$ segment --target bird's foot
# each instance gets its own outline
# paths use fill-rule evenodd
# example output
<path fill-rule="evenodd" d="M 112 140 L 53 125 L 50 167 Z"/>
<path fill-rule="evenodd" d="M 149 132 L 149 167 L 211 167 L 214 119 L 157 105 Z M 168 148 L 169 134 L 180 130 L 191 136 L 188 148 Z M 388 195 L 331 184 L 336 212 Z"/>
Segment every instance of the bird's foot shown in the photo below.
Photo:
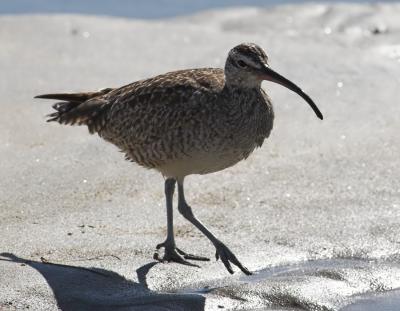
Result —
<path fill-rule="evenodd" d="M 189 260 L 204 261 L 209 261 L 211 260 L 207 257 L 200 256 L 192 254 L 189 254 L 183 251 L 178 248 L 176 248 L 177 252 L 184 258 Z"/>
<path fill-rule="evenodd" d="M 154 259 L 161 262 L 174 262 L 196 267 L 200 267 L 186 260 L 208 261 L 210 260 L 209 258 L 186 253 L 178 248 L 173 244 L 165 242 L 164 242 L 157 245 L 156 248 L 158 251 L 160 248 L 164 248 L 164 255 L 161 259 L 158 254 L 157 251 L 154 255 Z"/>
<path fill-rule="evenodd" d="M 229 273 L 233 274 L 233 269 L 232 271 L 231 263 L 237 266 L 244 274 L 248 275 L 252 275 L 252 274 L 247 268 L 243 266 L 229 248 L 221 242 L 219 241 L 215 244 L 216 250 L 216 260 L 221 259 L 221 260 L 225 266 Z"/>

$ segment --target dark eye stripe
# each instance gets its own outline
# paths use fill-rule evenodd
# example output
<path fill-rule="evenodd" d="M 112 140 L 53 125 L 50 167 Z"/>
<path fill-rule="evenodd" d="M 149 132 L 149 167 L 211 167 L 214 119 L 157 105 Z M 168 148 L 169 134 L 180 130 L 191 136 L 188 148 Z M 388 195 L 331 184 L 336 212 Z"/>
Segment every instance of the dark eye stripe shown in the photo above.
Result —
<path fill-rule="evenodd" d="M 237 62 L 238 66 L 242 68 L 247 67 L 247 64 L 242 60 L 238 60 Z"/>

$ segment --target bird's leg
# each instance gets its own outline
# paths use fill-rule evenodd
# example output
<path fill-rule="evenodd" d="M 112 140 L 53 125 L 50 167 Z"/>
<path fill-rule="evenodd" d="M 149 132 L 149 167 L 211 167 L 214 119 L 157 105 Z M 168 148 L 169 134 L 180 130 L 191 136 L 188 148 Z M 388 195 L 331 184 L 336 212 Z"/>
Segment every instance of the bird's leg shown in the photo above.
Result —
<path fill-rule="evenodd" d="M 176 180 L 170 178 L 165 180 L 165 186 L 166 207 L 167 213 L 167 237 L 165 241 L 164 242 L 157 245 L 157 249 L 164 247 L 167 249 L 175 248 L 174 232 L 173 227 L 173 195 L 174 195 Z"/>
<path fill-rule="evenodd" d="M 159 261 L 171 261 L 193 266 L 197 266 L 185 260 L 185 259 L 200 260 L 209 260 L 208 258 L 187 254 L 176 247 L 174 238 L 173 223 L 173 195 L 174 193 L 176 180 L 169 177 L 165 182 L 166 210 L 167 208 L 167 237 L 165 241 L 161 243 L 156 246 L 157 250 L 163 247 L 165 251 L 163 258 L 159 258 L 158 253 L 154 254 L 154 258 Z"/>
<path fill-rule="evenodd" d="M 178 181 L 178 209 L 180 213 L 196 227 L 212 242 L 216 249 L 216 257 L 217 261 L 220 257 L 229 273 L 233 274 L 231 263 L 239 267 L 241 271 L 247 275 L 251 275 L 252 274 L 247 268 L 243 266 L 229 248 L 225 245 L 210 232 L 194 215 L 190 206 L 186 202 L 185 198 L 184 193 L 183 181 Z"/>

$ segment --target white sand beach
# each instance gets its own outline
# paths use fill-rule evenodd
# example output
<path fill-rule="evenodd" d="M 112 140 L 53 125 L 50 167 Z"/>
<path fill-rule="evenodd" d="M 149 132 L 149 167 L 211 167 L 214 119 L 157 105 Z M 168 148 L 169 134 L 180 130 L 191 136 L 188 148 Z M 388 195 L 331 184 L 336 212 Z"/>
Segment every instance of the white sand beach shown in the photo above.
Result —
<path fill-rule="evenodd" d="M 172 18 L 148 20 L 66 14 L 44 15 L 0 15 L 0 310 L 333 310 L 399 310 L 400 304 L 400 240 L 400 18 L 400 3 L 380 4 L 303 4 L 261 8 L 249 7 L 228 8 Z M 159 174 L 126 161 L 117 148 L 88 133 L 87 128 L 62 126 L 45 122 L 45 115 L 50 112 L 52 103 L 32 99 L 37 94 L 65 91 L 87 91 L 120 86 L 136 80 L 177 69 L 201 67 L 223 67 L 228 50 L 240 42 L 255 42 L 266 50 L 272 68 L 301 86 L 317 103 L 326 118 L 321 122 L 301 98 L 284 88 L 264 81 L 263 86 L 273 100 L 277 119 L 271 137 L 244 162 L 218 173 L 187 178 L 187 198 L 197 216 L 236 253 L 237 257 L 255 274 L 249 278 L 238 271 L 231 276 L 214 256 L 214 247 L 190 224 L 175 212 L 177 244 L 186 251 L 209 256 L 213 259 L 195 268 L 172 263 L 163 265 L 152 260 L 156 244 L 164 240 L 166 232 L 163 179 Z"/>

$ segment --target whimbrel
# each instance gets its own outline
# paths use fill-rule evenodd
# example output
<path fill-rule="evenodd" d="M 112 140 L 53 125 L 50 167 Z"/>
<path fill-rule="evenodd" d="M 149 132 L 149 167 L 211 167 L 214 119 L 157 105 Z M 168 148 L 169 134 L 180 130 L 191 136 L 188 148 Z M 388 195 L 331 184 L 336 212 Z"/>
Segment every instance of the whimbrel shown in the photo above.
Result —
<path fill-rule="evenodd" d="M 248 157 L 256 147 L 260 147 L 269 135 L 273 127 L 274 113 L 270 99 L 261 87 L 262 80 L 267 80 L 280 84 L 300 95 L 311 107 L 319 118 L 323 119 L 322 114 L 309 96 L 296 85 L 270 68 L 266 54 L 258 45 L 250 43 L 243 43 L 230 50 L 224 69 L 211 68 L 191 69 L 171 72 L 135 82 L 118 88 L 108 88 L 96 92 L 48 94 L 35 97 L 62 101 L 53 105 L 55 112 L 51 113 L 48 120 L 71 125 L 86 125 L 91 133 L 96 133 L 105 140 L 114 144 L 126 154 L 126 158 L 142 166 L 159 171 L 165 177 L 165 188 L 167 219 L 167 236 L 165 241 L 157 245 L 157 249 L 164 248 L 164 257 L 155 259 L 193 265 L 187 260 L 208 260 L 208 258 L 185 253 L 176 247 L 173 226 L 173 198 L 176 182 L 178 186 L 178 211 L 208 238 L 216 249 L 216 258 L 221 260 L 229 272 L 233 273 L 231 264 L 236 265 L 246 274 L 252 273 L 243 266 L 230 249 L 208 230 L 195 216 L 184 195 L 184 178 L 192 174 L 207 174 L 225 169 Z"/>

